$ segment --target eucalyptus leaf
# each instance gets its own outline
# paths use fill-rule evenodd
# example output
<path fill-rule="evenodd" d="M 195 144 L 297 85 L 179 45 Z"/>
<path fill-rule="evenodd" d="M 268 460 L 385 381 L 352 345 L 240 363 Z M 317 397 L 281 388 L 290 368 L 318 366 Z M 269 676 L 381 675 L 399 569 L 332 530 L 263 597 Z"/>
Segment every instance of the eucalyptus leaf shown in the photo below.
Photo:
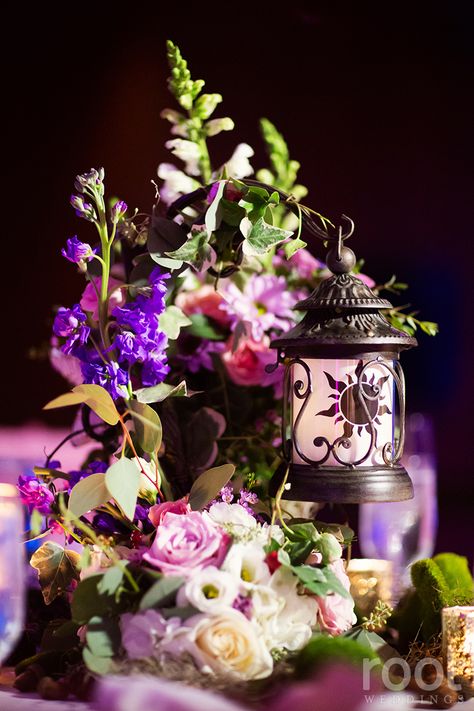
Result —
<path fill-rule="evenodd" d="M 102 578 L 98 584 L 97 589 L 99 593 L 103 593 L 107 595 L 114 595 L 122 582 L 124 573 L 122 569 L 115 565 L 107 569 Z M 123 565 L 127 565 L 126 561 Z"/>
<path fill-rule="evenodd" d="M 89 406 L 97 415 L 100 418 L 110 425 L 115 425 L 119 420 L 119 414 L 109 393 L 100 385 L 82 384 L 74 387 L 71 392 L 65 394 L 54 399 L 45 405 L 43 409 L 47 410 L 77 404 L 83 403 Z"/>
<path fill-rule="evenodd" d="M 260 256 L 266 253 L 274 246 L 291 237 L 294 232 L 268 225 L 261 216 L 252 227 L 244 240 L 242 248 L 245 255 L 250 256 Z"/>
<path fill-rule="evenodd" d="M 176 594 L 185 581 L 183 577 L 165 576 L 155 582 L 142 598 L 140 602 L 139 609 L 144 610 L 157 607 L 164 607 L 175 600 Z"/>
<path fill-rule="evenodd" d="M 80 581 L 74 593 L 71 603 L 71 611 L 72 619 L 79 625 L 84 625 L 95 616 L 115 615 L 121 608 L 114 596 L 99 592 L 99 586 L 103 578 L 103 574 L 93 574 Z"/>
<path fill-rule="evenodd" d="M 65 592 L 73 580 L 79 580 L 80 571 L 79 566 L 80 555 L 74 551 L 65 549 L 61 546 L 51 541 L 47 541 L 31 556 L 30 565 L 38 571 L 39 581 L 45 603 L 48 605 L 59 595 Z"/>
<path fill-rule="evenodd" d="M 160 328 L 170 340 L 174 340 L 178 338 L 181 328 L 190 325 L 191 323 L 190 319 L 175 305 L 171 305 L 159 316 L 159 324 Z"/>
<path fill-rule="evenodd" d="M 100 676 L 104 676 L 110 672 L 113 666 L 112 658 L 108 657 L 99 657 L 93 654 L 89 648 L 86 645 L 83 650 L 83 659 L 85 664 L 90 671 Z"/>
<path fill-rule="evenodd" d="M 129 520 L 133 520 L 135 510 L 140 486 L 140 471 L 136 464 L 131 460 L 125 457 L 123 457 L 109 467 L 105 474 L 105 481 L 108 490 L 125 515 Z"/>
<path fill-rule="evenodd" d="M 134 423 L 135 432 L 142 450 L 149 453 L 157 452 L 161 446 L 162 436 L 162 426 L 161 421 L 157 413 L 147 404 L 134 400 L 130 400 L 128 404 Z"/>
<path fill-rule="evenodd" d="M 187 386 L 185 381 L 181 381 L 178 385 L 174 386 L 166 383 L 161 383 L 155 386 L 145 388 L 141 388 L 135 391 L 134 394 L 139 402 L 150 404 L 162 402 L 169 397 L 187 397 L 192 395 L 192 393 L 188 393 Z"/>
<path fill-rule="evenodd" d="M 80 517 L 106 503 L 110 500 L 111 496 L 106 484 L 104 473 L 94 473 L 82 479 L 75 485 L 71 491 L 68 504 L 68 508 L 76 517 Z"/>
<path fill-rule="evenodd" d="M 94 657 L 107 658 L 113 658 L 118 651 L 120 643 L 120 632 L 118 622 L 109 618 L 105 618 L 98 616 L 93 616 L 87 624 L 86 639 L 87 646 Z"/>
<path fill-rule="evenodd" d="M 200 510 L 216 497 L 222 488 L 226 485 L 233 475 L 235 471 L 235 466 L 231 464 L 225 464 L 220 466 L 211 468 L 204 472 L 197 478 L 192 487 L 189 496 L 189 504 L 192 510 Z"/>

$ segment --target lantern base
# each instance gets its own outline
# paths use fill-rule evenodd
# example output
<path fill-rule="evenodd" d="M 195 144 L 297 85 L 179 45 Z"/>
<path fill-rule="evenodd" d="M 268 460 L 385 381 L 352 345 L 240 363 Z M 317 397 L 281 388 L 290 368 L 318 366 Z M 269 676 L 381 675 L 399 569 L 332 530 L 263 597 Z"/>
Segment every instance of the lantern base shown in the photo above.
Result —
<path fill-rule="evenodd" d="M 389 467 L 322 467 L 318 469 L 310 466 L 290 463 L 287 482 L 290 486 L 283 491 L 282 498 L 297 501 L 332 502 L 341 503 L 396 502 L 413 498 L 413 485 L 405 468 L 400 465 Z M 282 483 L 286 469 L 286 465 L 276 472 L 270 483 L 270 495 L 275 496 Z"/>

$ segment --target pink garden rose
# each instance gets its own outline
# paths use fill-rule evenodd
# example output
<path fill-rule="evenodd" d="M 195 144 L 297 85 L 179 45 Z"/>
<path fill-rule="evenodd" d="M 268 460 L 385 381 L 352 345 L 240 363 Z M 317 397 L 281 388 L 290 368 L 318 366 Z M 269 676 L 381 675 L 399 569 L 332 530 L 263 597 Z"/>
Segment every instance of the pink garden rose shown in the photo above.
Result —
<path fill-rule="evenodd" d="M 349 629 L 356 623 L 357 619 L 354 613 L 354 602 L 352 598 L 346 598 L 334 593 L 323 597 L 316 597 L 319 607 L 318 620 L 322 628 L 330 634 L 336 636 Z M 350 587 L 350 582 L 345 570 L 342 558 L 330 563 L 329 567 L 335 574 L 344 587 L 349 591 Z"/>
<path fill-rule="evenodd" d="M 166 501 L 162 503 L 153 505 L 149 510 L 148 517 L 154 526 L 158 528 L 167 512 L 173 513 L 179 515 L 184 515 L 190 513 L 191 509 L 185 498 L 182 498 L 176 501 Z"/>
<path fill-rule="evenodd" d="M 273 384 L 278 386 L 281 382 L 281 374 L 278 370 L 270 374 L 265 371 L 266 366 L 275 362 L 275 353 L 269 347 L 270 339 L 266 335 L 262 340 L 256 341 L 250 337 L 244 337 L 240 339 L 237 349 L 233 352 L 233 338 L 229 339 L 226 350 L 222 356 L 228 375 L 235 384 L 248 386 L 253 385 L 269 386 Z"/>
<path fill-rule="evenodd" d="M 162 571 L 164 574 L 188 577 L 195 571 L 210 565 L 219 567 L 226 555 L 229 543 L 229 538 L 225 531 L 215 524 L 206 512 L 193 511 L 185 515 L 168 512 L 162 518 L 153 543 L 148 552 L 143 556 L 143 560 Z"/>
<path fill-rule="evenodd" d="M 123 306 L 126 301 L 126 290 L 119 288 L 124 282 L 112 276 L 109 279 L 109 293 L 108 312 L 111 313 L 116 306 Z M 80 301 L 80 305 L 83 310 L 91 312 L 93 320 L 98 320 L 99 316 L 98 311 L 98 303 L 96 291 L 91 283 L 88 283 L 83 293 Z M 101 277 L 94 277 L 93 281 L 100 294 L 101 287 Z"/>
<path fill-rule="evenodd" d="M 202 314 L 214 320 L 222 326 L 227 327 L 231 321 L 230 317 L 222 308 L 224 300 L 221 294 L 215 290 L 212 285 L 204 285 L 195 290 L 182 292 L 177 296 L 175 303 L 186 315 L 198 314 Z"/>

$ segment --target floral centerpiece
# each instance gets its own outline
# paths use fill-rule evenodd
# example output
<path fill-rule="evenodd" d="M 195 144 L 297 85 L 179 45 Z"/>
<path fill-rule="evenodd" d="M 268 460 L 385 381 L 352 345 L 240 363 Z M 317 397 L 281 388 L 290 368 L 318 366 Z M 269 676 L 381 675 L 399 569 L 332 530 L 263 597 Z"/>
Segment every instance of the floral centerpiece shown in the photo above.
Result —
<path fill-rule="evenodd" d="M 317 523 L 307 507 L 269 498 L 268 483 L 279 465 L 281 372 L 265 368 L 273 362 L 269 341 L 295 324 L 294 305 L 328 275 L 325 266 L 308 251 L 302 237 L 302 215 L 311 215 L 325 231 L 332 229 L 331 221 L 300 203 L 307 190 L 296 182 L 299 164 L 290 158 L 284 139 L 267 119 L 261 125 L 271 165 L 251 180 L 253 148 L 242 142 L 223 166 L 212 166 L 207 139 L 235 126 L 230 118 L 212 118 L 222 96 L 202 93 L 204 82 L 193 80 L 177 46 L 167 44 L 171 75 L 169 87 L 181 110 L 164 109 L 173 137 L 166 145 L 182 165 L 160 164 L 155 206 L 149 216 L 131 211 L 123 200 L 107 199 L 103 168 L 77 176 L 71 203 L 78 217 L 91 225 L 87 238 L 69 237 L 61 254 L 83 274 L 87 284 L 76 304 L 56 311 L 50 348 L 51 362 L 73 387 L 71 391 L 49 402 L 45 409 L 69 406 L 79 407 L 71 438 L 78 447 L 89 444 L 83 464 L 72 472 L 61 469 L 61 443 L 31 475 L 20 477 L 19 492 L 31 515 L 31 539 L 44 539 L 32 557 L 46 605 L 63 604 L 44 632 L 38 654 L 19 665 L 19 687 L 34 688 L 39 676 L 68 677 L 70 685 L 54 692 L 68 694 L 76 670 L 97 675 L 133 668 L 203 685 L 268 679 L 282 668 L 290 669 L 311 640 L 349 633 L 356 621 L 342 554 L 353 534 L 346 526 Z M 417 320 L 415 313 L 393 308 L 387 315 L 398 328 L 434 333 L 437 325 Z M 368 276 L 358 274 L 374 288 L 396 291 L 406 288 L 393 277 L 378 288 Z"/>

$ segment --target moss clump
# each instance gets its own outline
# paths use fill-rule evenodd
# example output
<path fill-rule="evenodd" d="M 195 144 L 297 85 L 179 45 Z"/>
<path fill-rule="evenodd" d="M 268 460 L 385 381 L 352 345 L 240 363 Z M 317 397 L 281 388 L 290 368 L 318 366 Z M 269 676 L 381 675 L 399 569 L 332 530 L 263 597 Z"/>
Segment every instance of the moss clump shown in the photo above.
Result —
<path fill-rule="evenodd" d="M 451 596 L 455 601 L 451 604 L 471 604 L 474 600 L 474 590 L 473 579 L 470 572 L 467 558 L 453 553 L 442 553 L 435 556 L 433 560 L 440 569 L 451 592 Z"/>
<path fill-rule="evenodd" d="M 296 673 L 299 678 L 304 678 L 309 676 L 316 670 L 324 665 L 339 661 L 358 666 L 363 664 L 364 659 L 373 660 L 378 660 L 379 658 L 375 651 L 366 646 L 359 643 L 352 639 L 341 637 L 331 637 L 324 635 L 319 635 L 312 638 L 306 646 L 301 651 L 298 655 L 295 661 Z"/>

